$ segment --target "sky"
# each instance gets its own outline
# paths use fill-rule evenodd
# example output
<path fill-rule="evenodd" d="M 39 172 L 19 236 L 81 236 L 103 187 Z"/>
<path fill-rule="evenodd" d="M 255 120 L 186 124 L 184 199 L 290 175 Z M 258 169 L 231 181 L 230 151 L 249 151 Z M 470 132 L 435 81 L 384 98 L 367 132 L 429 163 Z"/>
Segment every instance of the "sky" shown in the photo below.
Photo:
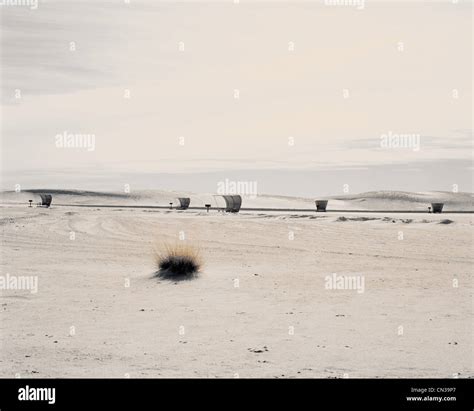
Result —
<path fill-rule="evenodd" d="M 312 196 L 376 190 L 441 191 L 472 191 L 472 3 L 468 1 L 368 1 L 346 0 L 347 5 L 334 5 L 334 1 L 124 1 L 46 1 L 22 0 L 28 5 L 16 6 L 2 0 L 0 42 L 1 64 L 1 188 L 68 188 L 119 191 L 127 184 L 134 189 L 170 189 L 212 193 L 222 180 L 257 181 L 260 194 Z"/>

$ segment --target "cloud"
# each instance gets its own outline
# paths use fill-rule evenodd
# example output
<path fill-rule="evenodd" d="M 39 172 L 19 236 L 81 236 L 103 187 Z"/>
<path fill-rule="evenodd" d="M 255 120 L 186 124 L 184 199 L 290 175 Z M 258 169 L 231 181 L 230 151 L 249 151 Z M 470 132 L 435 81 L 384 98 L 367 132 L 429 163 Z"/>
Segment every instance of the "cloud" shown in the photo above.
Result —
<path fill-rule="evenodd" d="M 132 1 L 130 5 L 119 2 L 47 2 L 34 11 L 15 8 L 2 9 L 2 92 L 6 98 L 2 103 L 3 127 L 2 144 L 4 173 L 12 175 L 22 170 L 78 169 L 82 170 L 155 173 L 208 172 L 241 169 L 312 171 L 362 169 L 386 164 L 418 166 L 426 162 L 463 161 L 470 157 L 472 80 L 469 44 L 458 40 L 470 36 L 470 13 L 463 7 L 417 3 L 368 4 L 362 12 L 318 4 L 254 3 L 249 4 L 150 2 Z M 421 150 L 381 150 L 380 135 L 389 131 L 421 134 Z M 95 151 L 57 150 L 53 137 L 64 132 L 96 135 Z M 397 48 L 397 41 L 404 41 L 403 54 Z M 21 99 L 15 99 L 15 90 L 21 90 Z M 453 88 L 459 92 L 454 100 Z"/>

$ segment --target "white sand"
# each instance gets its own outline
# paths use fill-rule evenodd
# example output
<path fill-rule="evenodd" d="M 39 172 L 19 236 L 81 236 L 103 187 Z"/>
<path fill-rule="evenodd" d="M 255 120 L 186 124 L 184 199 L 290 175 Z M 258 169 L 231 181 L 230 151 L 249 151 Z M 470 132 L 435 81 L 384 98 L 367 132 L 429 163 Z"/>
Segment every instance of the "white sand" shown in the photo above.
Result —
<path fill-rule="evenodd" d="M 472 357 L 472 214 L 365 214 L 335 213 L 298 215 L 290 213 L 242 213 L 235 215 L 189 211 L 54 207 L 47 209 L 11 205 L 1 207 L 2 249 L 1 276 L 39 276 L 39 288 L 36 294 L 23 290 L 1 290 L 0 353 L 0 377 L 46 377 L 217 377 L 344 377 L 431 377 L 474 376 Z M 198 280 L 177 283 L 155 279 L 152 246 L 155 241 L 177 241 L 181 230 L 189 243 L 200 245 L 206 265 Z M 325 289 L 325 277 L 331 274 L 364 276 L 366 291 Z M 375 218 L 368 221 L 337 221 L 340 216 Z M 470 195 L 458 195 L 449 196 L 453 204 L 463 203 Z M 82 195 L 81 201 L 93 204 L 97 199 Z M 286 203 L 296 205 L 310 201 L 285 199 Z M 442 219 L 452 219 L 452 224 L 439 224 Z M 453 279 L 459 280 L 459 287 L 453 287 Z M 345 205 L 357 201 L 345 198 Z M 75 233 L 75 240 L 70 240 L 70 231 Z M 109 202 L 125 201 L 114 197 Z M 276 204 L 266 197 L 266 204 Z"/>

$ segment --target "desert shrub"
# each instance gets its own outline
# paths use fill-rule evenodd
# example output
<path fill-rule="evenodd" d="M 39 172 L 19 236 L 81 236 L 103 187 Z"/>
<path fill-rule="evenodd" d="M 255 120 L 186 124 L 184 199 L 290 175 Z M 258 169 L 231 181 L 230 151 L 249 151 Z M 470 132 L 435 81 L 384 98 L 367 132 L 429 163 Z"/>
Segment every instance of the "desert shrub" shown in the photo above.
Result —
<path fill-rule="evenodd" d="M 157 271 L 156 272 L 157 276 L 164 278 L 181 280 L 184 279 L 190 279 L 196 277 L 202 266 L 202 259 L 199 249 L 188 244 L 185 243 L 181 244 L 176 244 L 172 245 L 166 244 L 162 247 L 162 250 L 155 251 L 155 262 Z"/>

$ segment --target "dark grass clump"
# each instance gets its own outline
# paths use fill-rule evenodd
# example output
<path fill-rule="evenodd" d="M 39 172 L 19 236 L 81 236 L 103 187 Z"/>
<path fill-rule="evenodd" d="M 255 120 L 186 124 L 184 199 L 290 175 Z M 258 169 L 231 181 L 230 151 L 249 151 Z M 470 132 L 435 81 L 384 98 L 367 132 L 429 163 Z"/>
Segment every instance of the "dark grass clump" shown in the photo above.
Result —
<path fill-rule="evenodd" d="M 202 259 L 199 250 L 187 244 L 179 244 L 175 245 L 165 245 L 163 252 L 156 252 L 155 259 L 157 270 L 156 275 L 161 278 L 173 280 L 188 280 L 197 277 L 198 274 L 202 266 Z"/>

